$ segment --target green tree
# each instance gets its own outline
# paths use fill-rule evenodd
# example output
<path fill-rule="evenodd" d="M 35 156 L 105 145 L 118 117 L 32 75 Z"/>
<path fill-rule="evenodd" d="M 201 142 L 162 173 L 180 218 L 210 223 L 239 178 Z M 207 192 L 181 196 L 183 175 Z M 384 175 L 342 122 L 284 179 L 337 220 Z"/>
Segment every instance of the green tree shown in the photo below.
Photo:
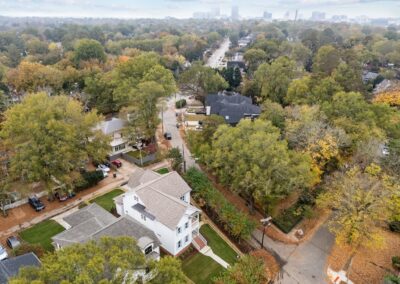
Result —
<path fill-rule="evenodd" d="M 248 65 L 249 70 L 250 72 L 254 72 L 258 67 L 259 65 L 267 60 L 267 55 L 264 50 L 255 48 L 250 48 L 252 49 L 248 49 L 244 54 L 244 58 Z"/>
<path fill-rule="evenodd" d="M 84 244 L 75 244 L 46 255 L 42 258 L 42 267 L 28 268 L 21 269 L 17 277 L 11 279 L 10 284 L 15 284 L 34 283 L 38 284 L 51 283 L 116 283 L 122 283 L 125 281 L 131 283 L 141 283 L 139 279 L 135 279 L 134 272 L 140 270 L 144 270 L 151 264 L 147 263 L 143 253 L 141 252 L 134 239 L 127 237 L 104 237 L 97 241 L 92 240 Z"/>
<path fill-rule="evenodd" d="M 291 60 L 286 57 L 280 57 L 274 61 L 270 64 L 265 63 L 260 65 L 255 74 L 255 78 L 260 87 L 261 91 L 261 96 L 263 100 L 268 99 L 272 101 L 277 102 L 282 104 L 287 93 L 289 85 L 294 76 L 294 73 L 296 66 L 295 62 Z"/>
<path fill-rule="evenodd" d="M 353 67 L 347 64 L 342 62 L 337 67 L 333 72 L 332 76 L 335 81 L 339 83 L 343 90 L 347 92 L 354 91 L 363 91 L 364 88 L 362 80 L 362 74 L 361 70 Z"/>
<path fill-rule="evenodd" d="M 314 179 L 311 172 L 311 161 L 308 156 L 296 153 L 292 151 L 288 150 L 286 142 L 280 139 L 280 131 L 268 121 L 257 120 L 253 122 L 249 120 L 242 120 L 236 127 L 232 127 L 225 125 L 220 126 L 214 135 L 211 151 L 206 162 L 209 167 L 213 169 L 223 184 L 229 184 L 233 190 L 242 194 L 248 201 L 252 210 L 255 201 L 262 205 L 267 210 L 269 210 L 268 206 L 293 191 L 310 186 Z"/>
<path fill-rule="evenodd" d="M 277 127 L 282 130 L 285 128 L 285 116 L 286 114 L 284 109 L 279 103 L 271 102 L 273 101 L 266 99 L 261 106 L 262 110 L 262 112 L 260 116 L 261 119 L 269 120 L 276 127 Z"/>
<path fill-rule="evenodd" d="M 239 261 L 229 268 L 222 273 L 222 275 L 214 279 L 214 284 L 252 284 L 267 283 L 272 280 L 267 275 L 265 267 L 266 265 L 262 259 L 250 255 L 246 255 L 239 259 Z"/>
<path fill-rule="evenodd" d="M 2 125 L 0 136 L 4 139 L 4 143 L 11 151 L 11 158 L 10 172 L 13 177 L 22 179 L 27 182 L 42 182 L 50 193 L 54 185 L 54 180 L 61 181 L 69 190 L 73 185 L 73 181 L 79 178 L 79 169 L 84 161 L 90 158 L 101 160 L 105 158 L 109 148 L 108 139 L 98 130 L 92 130 L 101 119 L 94 111 L 85 113 L 80 103 L 65 96 L 58 96 L 50 97 L 43 93 L 28 95 L 21 103 L 13 106 L 4 113 L 5 120 Z"/>
<path fill-rule="evenodd" d="M 325 45 L 318 49 L 318 51 L 314 58 L 313 63 L 313 67 L 312 65 L 313 72 L 321 74 L 323 76 L 330 76 L 337 66 L 339 65 L 340 61 L 340 56 L 338 50 L 334 47 L 330 45 Z"/>
<path fill-rule="evenodd" d="M 294 80 L 290 83 L 285 101 L 290 104 L 306 104 L 310 102 L 311 92 L 310 88 L 311 82 L 311 77 L 309 76 L 304 76 L 304 77 Z"/>
<path fill-rule="evenodd" d="M 167 155 L 167 158 L 170 159 L 172 168 L 175 171 L 181 172 L 182 171 L 183 157 L 181 151 L 178 147 L 173 147 L 175 148 L 170 149 Z"/>
<path fill-rule="evenodd" d="M 7 98 L 2 90 L 0 90 L 0 114 L 4 112 L 7 108 L 8 104 L 7 102 Z"/>
<path fill-rule="evenodd" d="M 228 84 L 221 75 L 211 68 L 202 65 L 201 62 L 195 62 L 189 69 L 181 74 L 180 80 L 181 88 L 192 91 L 199 100 L 204 101 L 205 96 L 210 93 L 216 93 L 227 88 Z"/>
<path fill-rule="evenodd" d="M 165 284 L 163 283 L 179 284 L 188 283 L 187 279 L 181 268 L 181 263 L 179 259 L 169 256 L 161 258 L 155 265 L 156 274 L 155 278 L 150 281 L 150 283 L 155 284 Z"/>
<path fill-rule="evenodd" d="M 74 49 L 73 60 L 76 65 L 79 65 L 82 61 L 97 60 L 100 62 L 105 62 L 106 60 L 106 55 L 103 47 L 100 42 L 97 41 L 92 39 L 81 39 L 76 42 L 75 45 Z"/>

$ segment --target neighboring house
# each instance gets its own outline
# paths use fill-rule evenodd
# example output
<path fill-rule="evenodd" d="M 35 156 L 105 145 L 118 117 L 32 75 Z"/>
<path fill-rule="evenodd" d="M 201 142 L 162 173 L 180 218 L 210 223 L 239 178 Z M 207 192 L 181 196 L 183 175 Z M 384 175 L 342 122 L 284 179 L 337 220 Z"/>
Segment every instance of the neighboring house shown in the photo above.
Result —
<path fill-rule="evenodd" d="M 393 80 L 384 79 L 382 82 L 375 86 L 374 91 L 373 89 L 374 94 L 376 94 L 390 90 L 392 88 L 398 84 L 392 81 Z"/>
<path fill-rule="evenodd" d="M 30 266 L 34 266 L 38 267 L 42 264 L 41 263 L 37 256 L 32 252 L 26 254 L 18 256 L 1 261 L 0 262 L 0 284 L 7 284 L 9 279 L 18 275 L 20 268 Z"/>
<path fill-rule="evenodd" d="M 74 213 L 63 218 L 64 226 L 68 229 L 52 237 L 54 245 L 57 249 L 70 245 L 78 243 L 84 243 L 90 240 L 96 240 L 104 236 L 118 237 L 119 236 L 126 236 L 134 238 L 137 242 L 137 244 L 146 257 L 156 260 L 159 260 L 160 256 L 159 245 L 160 243 L 158 239 L 152 231 L 143 226 L 138 222 L 128 216 L 125 216 L 118 218 L 113 215 L 95 203 L 83 208 Z"/>
<path fill-rule="evenodd" d="M 374 72 L 364 72 L 362 76 L 362 79 L 364 83 L 373 82 L 379 75 L 378 73 Z"/>
<path fill-rule="evenodd" d="M 252 104 L 251 98 L 243 96 L 237 93 L 235 93 L 221 92 L 217 94 L 208 94 L 205 100 L 206 110 L 206 115 L 216 114 L 222 116 L 228 124 L 235 125 L 243 118 L 254 116 L 255 117 L 259 116 L 261 112 L 260 107 Z"/>
<path fill-rule="evenodd" d="M 227 62 L 227 68 L 238 68 L 242 70 L 244 70 L 246 67 L 244 59 L 242 53 L 237 52 L 233 57 L 229 58 L 229 59 Z"/>
<path fill-rule="evenodd" d="M 123 130 L 126 124 L 126 121 L 118 118 L 113 118 L 110 120 L 106 120 L 102 122 L 95 128 L 100 130 L 107 136 L 111 137 L 109 157 L 110 160 L 114 160 L 119 154 L 127 152 L 133 150 L 129 145 L 129 141 L 125 138 L 123 134 Z"/>
<path fill-rule="evenodd" d="M 139 222 L 144 226 L 153 231 L 161 243 L 161 247 L 170 254 L 175 256 L 180 254 L 192 243 L 199 251 L 206 243 L 199 231 L 199 218 L 200 210 L 190 204 L 190 195 L 191 189 L 188 185 L 177 172 L 173 172 L 163 175 L 158 174 L 150 170 L 144 170 L 138 167 L 130 178 L 126 186 L 129 190 L 128 192 L 115 198 L 117 212 L 122 216 L 129 216 Z"/>

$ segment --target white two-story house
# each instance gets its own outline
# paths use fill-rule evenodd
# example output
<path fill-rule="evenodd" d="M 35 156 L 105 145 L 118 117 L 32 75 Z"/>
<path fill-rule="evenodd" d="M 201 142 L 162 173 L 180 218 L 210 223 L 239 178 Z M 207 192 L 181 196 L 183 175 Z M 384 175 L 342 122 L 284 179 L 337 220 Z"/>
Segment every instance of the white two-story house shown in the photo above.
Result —
<path fill-rule="evenodd" d="M 99 129 L 107 136 L 111 137 L 110 148 L 109 156 L 110 160 L 122 153 L 124 153 L 133 150 L 129 145 L 129 141 L 125 138 L 123 134 L 123 130 L 126 124 L 126 121 L 118 118 L 113 117 L 112 119 L 103 121 L 98 125 L 96 129 Z"/>
<path fill-rule="evenodd" d="M 161 243 L 161 248 L 175 256 L 183 252 L 192 242 L 197 249 L 201 249 L 205 241 L 199 231 L 199 216 L 200 210 L 190 204 L 190 195 L 191 189 L 188 185 L 177 172 L 171 172 L 165 175 L 161 175 L 149 170 L 145 170 L 137 168 L 131 176 L 127 185 L 128 192 L 115 198 L 117 212 L 122 216 L 128 216 L 139 222 L 148 229 L 152 230 Z"/>

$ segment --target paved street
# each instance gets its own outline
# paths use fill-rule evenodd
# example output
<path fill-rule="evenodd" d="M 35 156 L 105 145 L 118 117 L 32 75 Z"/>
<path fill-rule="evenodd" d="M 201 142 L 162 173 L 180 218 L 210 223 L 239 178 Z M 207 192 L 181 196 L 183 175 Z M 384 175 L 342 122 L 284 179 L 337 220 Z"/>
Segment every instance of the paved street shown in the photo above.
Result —
<path fill-rule="evenodd" d="M 224 58 L 225 54 L 229 49 L 229 46 L 230 42 L 229 38 L 226 38 L 221 44 L 218 49 L 214 51 L 210 58 L 208 60 L 206 65 L 212 68 L 219 68 L 223 58 Z"/>
<path fill-rule="evenodd" d="M 172 140 L 170 140 L 172 147 L 177 147 L 184 150 L 185 159 L 186 163 L 186 168 L 194 167 L 198 167 L 188 148 L 185 146 L 184 142 L 179 133 L 179 131 L 176 126 L 177 122 L 177 118 L 175 114 L 175 97 L 173 96 L 167 101 L 168 109 L 164 113 L 164 132 L 170 132 L 172 136 Z M 176 100 L 184 97 L 178 94 L 177 95 Z"/>
<path fill-rule="evenodd" d="M 311 239 L 298 245 L 289 245 L 271 240 L 269 237 L 265 236 L 264 241 L 264 247 L 268 250 L 276 254 L 284 264 L 282 268 L 282 274 L 277 282 L 280 284 L 312 284 L 329 283 L 326 276 L 326 263 L 329 252 L 334 242 L 334 236 L 329 232 L 325 226 L 322 226 L 314 235 Z M 257 229 L 252 235 L 261 243 L 262 232 Z"/>

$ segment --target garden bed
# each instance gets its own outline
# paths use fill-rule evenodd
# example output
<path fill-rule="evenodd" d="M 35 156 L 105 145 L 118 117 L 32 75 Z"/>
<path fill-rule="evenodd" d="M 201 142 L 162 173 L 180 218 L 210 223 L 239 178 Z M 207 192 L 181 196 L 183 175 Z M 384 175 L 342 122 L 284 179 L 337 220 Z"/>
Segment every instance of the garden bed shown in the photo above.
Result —
<path fill-rule="evenodd" d="M 162 175 L 165 174 L 169 173 L 169 169 L 167 168 L 161 168 L 157 170 L 154 171 Z"/>
<path fill-rule="evenodd" d="M 284 210 L 278 215 L 272 219 L 272 223 L 285 233 L 288 234 L 296 225 L 300 223 L 304 216 L 303 213 L 304 211 L 301 206 L 297 203 Z"/>

